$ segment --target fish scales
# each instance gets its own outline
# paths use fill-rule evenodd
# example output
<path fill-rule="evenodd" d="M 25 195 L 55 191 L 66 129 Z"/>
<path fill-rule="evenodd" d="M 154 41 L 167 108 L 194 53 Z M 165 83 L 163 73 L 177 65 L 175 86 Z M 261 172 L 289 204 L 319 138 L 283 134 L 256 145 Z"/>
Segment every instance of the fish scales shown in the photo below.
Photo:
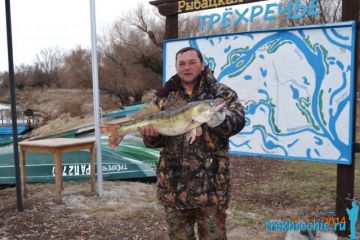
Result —
<path fill-rule="evenodd" d="M 147 116 L 142 117 L 131 122 L 123 124 L 119 132 L 125 133 L 130 132 L 147 125 L 151 125 L 159 131 L 164 134 L 164 133 L 170 135 L 175 135 L 179 134 L 178 131 L 185 129 L 188 124 L 192 121 L 191 114 L 192 116 L 192 108 L 199 104 L 188 104 L 174 111 L 168 111 L 170 112 L 164 111 L 160 112 L 151 114 Z"/>

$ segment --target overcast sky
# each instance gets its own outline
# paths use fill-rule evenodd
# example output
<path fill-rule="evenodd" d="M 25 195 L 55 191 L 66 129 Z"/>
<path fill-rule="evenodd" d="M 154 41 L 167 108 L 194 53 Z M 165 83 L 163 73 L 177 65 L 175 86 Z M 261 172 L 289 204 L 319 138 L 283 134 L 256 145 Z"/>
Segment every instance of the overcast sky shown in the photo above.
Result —
<path fill-rule="evenodd" d="M 66 51 L 73 49 L 80 45 L 81 47 L 90 49 L 91 45 L 90 4 L 90 0 L 11 0 L 11 7 L 13 46 L 14 65 L 18 66 L 22 64 L 33 64 L 37 54 L 43 49 L 49 48 L 53 49 L 57 47 L 61 50 Z M 97 35 L 102 36 L 105 30 L 110 28 L 115 21 L 121 16 L 123 12 L 134 10 L 141 3 L 148 5 L 150 9 L 158 10 L 149 4 L 149 0 L 95 0 L 96 10 L 96 15 Z M 0 1 L 0 72 L 4 71 L 8 71 L 8 59 L 6 29 L 5 1 Z M 236 8 L 240 8 L 244 6 L 249 7 L 256 4 L 263 4 L 280 1 L 278 0 L 269 0 L 261 2 L 237 5 Z M 225 8 L 218 8 L 209 10 L 201 11 L 201 15 L 206 15 L 215 11 L 223 12 Z"/>
<path fill-rule="evenodd" d="M 11 0 L 11 7 L 14 63 L 15 67 L 23 63 L 32 64 L 36 56 L 43 48 L 53 48 L 58 47 L 63 50 L 68 50 L 80 45 L 84 48 L 90 48 L 91 44 L 90 9 L 90 0 Z M 149 0 L 95 0 L 96 10 L 97 34 L 102 35 L 104 29 L 108 28 L 120 17 L 122 12 L 131 9 L 135 9 L 140 1 L 148 5 Z M 6 29 L 5 1 L 0 1 L 0 71 L 8 71 L 8 63 Z"/>

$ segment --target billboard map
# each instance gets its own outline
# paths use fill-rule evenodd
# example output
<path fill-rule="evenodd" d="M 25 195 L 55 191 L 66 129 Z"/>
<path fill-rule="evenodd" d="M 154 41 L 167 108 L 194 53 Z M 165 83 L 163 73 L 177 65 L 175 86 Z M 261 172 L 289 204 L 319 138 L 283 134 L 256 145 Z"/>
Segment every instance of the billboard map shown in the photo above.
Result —
<path fill-rule="evenodd" d="M 175 64 L 175 55 L 178 50 L 189 45 L 198 49 L 203 53 L 206 63 L 213 70 L 218 82 L 228 85 L 236 91 L 245 109 L 246 121 L 246 126 L 241 132 L 230 139 L 230 152 L 238 154 L 324 162 L 343 164 L 350 164 L 352 160 L 353 126 L 354 78 L 355 40 L 355 22 L 345 22 L 335 24 L 321 25 L 253 32 L 235 33 L 184 39 L 169 40 L 164 43 L 164 82 L 176 73 Z"/>

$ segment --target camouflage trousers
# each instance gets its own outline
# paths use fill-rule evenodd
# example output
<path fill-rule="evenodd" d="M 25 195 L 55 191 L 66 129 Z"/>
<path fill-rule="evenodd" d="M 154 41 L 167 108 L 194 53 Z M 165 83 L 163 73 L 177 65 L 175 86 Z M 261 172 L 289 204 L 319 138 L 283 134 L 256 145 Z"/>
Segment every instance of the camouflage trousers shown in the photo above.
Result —
<path fill-rule="evenodd" d="M 195 223 L 197 223 L 198 234 L 199 240 L 226 240 L 226 214 L 225 209 L 220 209 L 216 206 L 209 206 L 207 207 L 201 207 L 193 209 L 184 210 L 180 210 L 173 208 L 169 207 L 165 207 L 166 219 L 168 227 L 169 239 L 172 240 L 196 240 L 195 231 Z"/>

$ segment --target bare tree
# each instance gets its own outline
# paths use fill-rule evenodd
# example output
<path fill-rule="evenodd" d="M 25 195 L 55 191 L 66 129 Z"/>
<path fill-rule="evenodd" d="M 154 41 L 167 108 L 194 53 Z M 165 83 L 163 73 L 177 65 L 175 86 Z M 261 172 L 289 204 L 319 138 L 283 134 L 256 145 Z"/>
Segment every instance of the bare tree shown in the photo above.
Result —
<path fill-rule="evenodd" d="M 32 82 L 31 84 L 33 72 L 32 66 L 23 64 L 22 65 L 15 67 L 15 78 L 14 76 L 15 82 L 15 86 L 20 89 L 24 88 L 26 86 L 32 86 Z"/>
<path fill-rule="evenodd" d="M 291 19 L 290 18 L 290 22 L 292 26 L 303 25 L 320 24 L 327 23 L 331 23 L 340 21 L 341 17 L 342 0 L 318 0 L 317 2 L 319 5 L 320 9 L 320 14 L 316 16 L 309 16 L 307 15 L 302 18 L 297 20 Z M 309 6 L 311 2 L 311 0 L 301 0 L 300 2 L 305 5 Z M 294 4 L 296 0 L 292 0 L 292 4 Z"/>
<path fill-rule="evenodd" d="M 102 47 L 101 45 L 100 50 L 102 57 L 102 61 L 107 61 L 108 65 L 110 61 L 110 63 L 120 69 L 125 76 L 127 75 L 127 70 L 125 66 L 127 61 L 122 52 L 127 51 L 128 48 L 133 49 L 137 47 L 139 41 L 136 41 L 136 35 L 124 30 L 128 27 L 124 23 L 120 22 L 114 24 L 112 31 L 108 34 L 107 38 L 102 38 Z"/>
<path fill-rule="evenodd" d="M 178 30 L 179 36 L 180 38 L 187 37 L 194 37 L 204 35 L 208 35 L 205 33 L 200 31 L 199 21 L 198 18 L 199 14 L 195 13 L 186 13 L 188 14 L 183 14 L 179 15 L 179 19 L 178 26 L 179 26 Z"/>
<path fill-rule="evenodd" d="M 61 52 L 59 48 L 50 49 L 52 48 L 46 48 L 41 50 L 39 54 L 36 55 L 35 65 L 37 65 L 43 74 L 45 79 L 45 86 L 50 87 L 58 86 L 58 85 L 60 78 L 60 73 L 63 66 L 63 55 L 62 50 Z"/>
<path fill-rule="evenodd" d="M 131 102 L 130 98 L 136 101 L 140 101 L 142 95 L 146 89 L 156 88 L 161 85 L 162 63 L 162 44 L 164 29 L 164 21 L 158 16 L 152 16 L 142 3 L 134 12 L 124 14 L 119 21 L 115 23 L 109 32 L 101 39 L 100 52 L 100 88 L 114 93 L 121 99 L 124 104 Z"/>
<path fill-rule="evenodd" d="M 5 89 L 9 87 L 9 73 L 7 72 L 5 72 L 1 74 L 0 79 L 0 88 Z"/>
<path fill-rule="evenodd" d="M 35 66 L 23 64 L 15 67 L 14 72 L 15 87 L 19 89 L 22 89 L 28 87 L 42 87 L 44 83 L 43 75 L 39 74 L 39 70 L 35 64 Z M 7 72 L 1 76 L 0 81 L 0 85 L 6 89 L 9 85 L 9 76 Z"/>
<path fill-rule="evenodd" d="M 150 10 L 150 6 L 147 7 L 143 4 L 139 4 L 137 8 L 134 12 L 125 13 L 118 23 L 114 27 L 114 37 L 123 45 L 132 50 L 133 54 L 132 63 L 141 65 L 143 67 L 148 68 L 157 73 L 162 74 L 162 43 L 164 35 L 165 24 L 164 17 L 160 16 L 156 11 L 154 15 Z M 124 26 L 127 26 L 128 31 L 124 34 Z"/>
<path fill-rule="evenodd" d="M 160 15 L 157 11 L 153 11 L 149 15 L 149 7 L 145 7 L 144 3 L 139 3 L 135 11 L 125 13 L 121 20 L 122 21 L 127 23 L 131 26 L 135 27 L 142 32 L 146 34 L 149 40 L 156 46 L 162 48 L 161 43 L 163 39 L 164 31 L 165 27 L 164 22 L 164 17 Z"/>
<path fill-rule="evenodd" d="M 84 49 L 79 46 L 64 56 L 64 77 L 60 83 L 61 86 L 69 88 L 79 87 L 86 88 L 92 88 L 92 75 L 91 51 Z"/>

